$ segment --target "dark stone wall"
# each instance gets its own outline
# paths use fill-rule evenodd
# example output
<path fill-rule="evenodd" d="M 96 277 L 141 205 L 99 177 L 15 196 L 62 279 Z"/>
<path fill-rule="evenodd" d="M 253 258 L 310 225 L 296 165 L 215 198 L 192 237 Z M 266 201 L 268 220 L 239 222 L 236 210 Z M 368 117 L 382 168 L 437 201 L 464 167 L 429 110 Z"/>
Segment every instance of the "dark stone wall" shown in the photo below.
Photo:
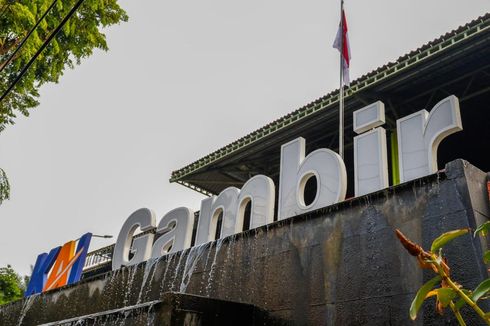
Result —
<path fill-rule="evenodd" d="M 201 326 L 205 325 L 224 326 L 260 326 L 264 325 L 279 326 L 288 325 L 283 321 L 272 317 L 266 312 L 251 305 L 186 294 L 174 293 L 165 293 L 160 300 L 154 301 L 114 310 L 62 320 L 46 324 L 50 326 L 115 326 L 163 325 L 168 326 Z"/>
<path fill-rule="evenodd" d="M 456 324 L 449 312 L 443 317 L 435 316 L 433 304 L 426 304 L 418 319 L 412 323 L 408 314 L 411 301 L 424 280 L 433 276 L 420 270 L 414 258 L 408 255 L 395 237 L 394 229 L 399 228 L 410 238 L 428 248 L 434 238 L 443 232 L 462 227 L 474 227 L 490 217 L 486 187 L 486 174 L 460 159 L 447 165 L 445 173 L 430 176 L 389 189 L 334 205 L 305 215 L 296 217 L 210 243 L 129 268 L 123 269 L 84 281 L 80 284 L 53 291 L 5 306 L 0 307 L 0 325 L 31 325 L 93 313 L 160 299 L 164 293 L 172 291 L 252 304 L 293 325 L 430 325 Z M 481 258 L 486 242 L 466 234 L 444 248 L 455 279 L 470 289 L 489 276 Z M 468 324 L 480 324 L 468 311 Z"/>

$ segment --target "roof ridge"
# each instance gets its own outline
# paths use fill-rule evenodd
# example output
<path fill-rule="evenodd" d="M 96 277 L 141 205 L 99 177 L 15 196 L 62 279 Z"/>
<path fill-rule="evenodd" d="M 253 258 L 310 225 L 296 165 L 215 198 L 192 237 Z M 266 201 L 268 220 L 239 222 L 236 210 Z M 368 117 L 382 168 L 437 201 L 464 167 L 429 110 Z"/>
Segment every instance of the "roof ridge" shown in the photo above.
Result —
<path fill-rule="evenodd" d="M 249 145 L 258 139 L 252 139 L 261 134 L 265 133 L 268 135 L 296 121 L 331 105 L 338 96 L 339 89 L 334 89 L 327 94 L 314 100 L 307 104 L 257 129 L 234 141 L 189 164 L 178 170 L 172 171 L 170 182 L 174 182 L 183 177 L 210 163 L 222 158 L 227 154 Z M 355 79 L 351 84 L 350 88 L 346 90 L 346 96 L 349 96 L 373 83 L 392 75 L 403 69 L 395 69 L 396 66 L 408 61 L 418 54 L 422 54 L 432 47 L 440 45 L 454 37 L 490 20 L 490 13 L 487 13 L 449 32 L 448 32 L 410 52 L 399 57 L 393 62 L 389 62 Z M 368 80 L 383 72 L 386 76 L 370 83 L 369 84 Z M 446 48 L 459 42 L 453 42 L 444 48 Z M 387 72 L 392 69 L 396 70 L 392 72 Z M 303 114 L 302 118 L 297 116 Z M 429 56 L 425 55 L 422 59 Z"/>

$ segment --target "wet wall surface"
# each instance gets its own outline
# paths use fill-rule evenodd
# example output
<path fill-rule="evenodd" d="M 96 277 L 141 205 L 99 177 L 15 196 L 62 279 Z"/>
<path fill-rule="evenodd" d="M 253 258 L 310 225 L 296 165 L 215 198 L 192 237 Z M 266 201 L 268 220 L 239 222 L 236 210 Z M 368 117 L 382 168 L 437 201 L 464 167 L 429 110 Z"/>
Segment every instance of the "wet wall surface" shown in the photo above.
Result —
<path fill-rule="evenodd" d="M 185 293 L 251 304 L 295 325 L 435 325 L 456 324 L 448 311 L 443 317 L 435 314 L 433 304 L 427 304 L 416 321 L 412 322 L 408 315 L 410 304 L 422 282 L 434 277 L 430 272 L 422 272 L 413 257 L 404 250 L 395 237 L 394 229 L 399 228 L 411 239 L 429 248 L 432 240 L 444 232 L 458 228 L 473 227 L 490 218 L 486 186 L 486 174 L 460 159 L 447 164 L 445 173 L 430 176 L 383 191 L 345 202 L 210 243 L 129 268 L 125 268 L 84 281 L 80 284 L 38 295 L 0 308 L 0 325 L 34 325 L 159 300 L 169 291 Z M 465 235 L 455 240 L 445 248 L 454 279 L 468 288 L 473 288 L 488 276 L 482 257 L 484 241 Z M 464 311 L 468 324 L 480 324 L 476 318 Z"/>
<path fill-rule="evenodd" d="M 199 296 L 170 292 L 163 295 L 161 300 L 157 300 L 122 308 L 44 324 L 42 326 L 111 326 L 115 325 L 122 326 L 144 325 L 189 326 L 215 325 L 220 326 L 254 326 L 267 325 L 280 326 L 288 324 L 281 320 L 272 317 L 266 312 L 251 305 L 208 298 Z"/>

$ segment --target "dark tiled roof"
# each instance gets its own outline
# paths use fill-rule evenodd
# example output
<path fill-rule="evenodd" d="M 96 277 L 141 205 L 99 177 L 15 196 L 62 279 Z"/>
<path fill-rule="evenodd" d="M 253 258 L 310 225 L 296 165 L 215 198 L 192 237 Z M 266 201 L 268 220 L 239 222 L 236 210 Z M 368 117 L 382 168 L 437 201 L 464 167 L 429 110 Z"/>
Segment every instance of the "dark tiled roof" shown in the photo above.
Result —
<path fill-rule="evenodd" d="M 352 82 L 350 87 L 345 90 L 345 98 L 350 97 L 358 92 L 389 78 L 395 76 L 400 72 L 405 70 L 435 55 L 439 55 L 442 51 L 447 51 L 464 41 L 490 29 L 490 12 L 465 25 L 445 34 L 413 51 L 410 52 L 398 58 L 395 62 L 391 62 L 380 67 L 358 78 Z M 208 155 L 176 171 L 172 172 L 170 182 L 178 182 L 197 191 L 208 194 L 208 192 L 184 181 L 185 177 L 199 170 L 223 159 L 238 151 L 250 146 L 266 137 L 291 126 L 309 116 L 327 108 L 338 102 L 339 90 L 337 89 L 322 97 L 274 121 L 255 131 Z"/>

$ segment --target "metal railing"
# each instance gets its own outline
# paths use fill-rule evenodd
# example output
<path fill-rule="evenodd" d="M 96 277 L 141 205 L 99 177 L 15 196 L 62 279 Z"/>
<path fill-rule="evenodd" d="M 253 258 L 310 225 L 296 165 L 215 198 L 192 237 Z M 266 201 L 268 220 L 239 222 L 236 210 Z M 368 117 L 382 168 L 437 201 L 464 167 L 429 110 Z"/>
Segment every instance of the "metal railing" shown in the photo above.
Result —
<path fill-rule="evenodd" d="M 116 244 L 111 244 L 113 245 L 106 246 L 88 253 L 86 259 L 83 270 L 83 272 L 91 271 L 99 268 L 108 264 L 112 261 L 112 257 L 115 245 Z M 149 233 L 155 233 L 156 227 L 147 231 L 138 234 L 134 236 L 134 239 L 142 236 Z"/>
<path fill-rule="evenodd" d="M 107 264 L 111 262 L 114 248 L 115 244 L 110 245 L 88 253 L 85 262 L 83 270 L 84 272 L 95 269 L 99 267 Z"/>

